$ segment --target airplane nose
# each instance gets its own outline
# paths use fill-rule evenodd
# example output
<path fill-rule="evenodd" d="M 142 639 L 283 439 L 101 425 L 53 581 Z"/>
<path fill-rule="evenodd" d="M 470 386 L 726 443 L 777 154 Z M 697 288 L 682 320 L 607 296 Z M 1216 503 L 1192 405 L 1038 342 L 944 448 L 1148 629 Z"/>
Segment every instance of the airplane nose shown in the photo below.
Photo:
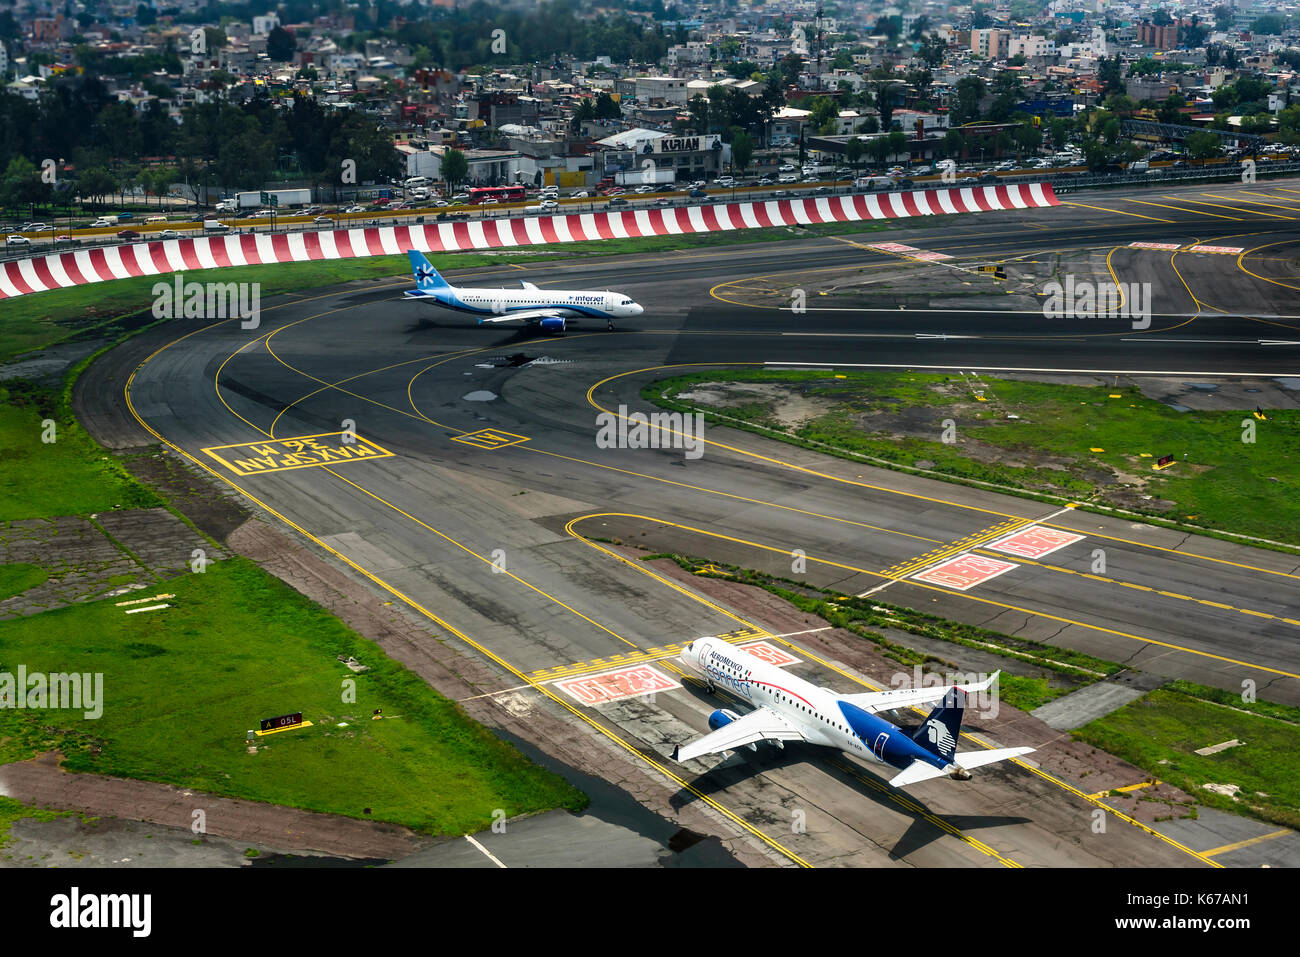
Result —
<path fill-rule="evenodd" d="M 634 310 L 633 315 L 640 315 L 644 312 L 644 308 L 639 304 L 634 304 L 633 308 Z"/>

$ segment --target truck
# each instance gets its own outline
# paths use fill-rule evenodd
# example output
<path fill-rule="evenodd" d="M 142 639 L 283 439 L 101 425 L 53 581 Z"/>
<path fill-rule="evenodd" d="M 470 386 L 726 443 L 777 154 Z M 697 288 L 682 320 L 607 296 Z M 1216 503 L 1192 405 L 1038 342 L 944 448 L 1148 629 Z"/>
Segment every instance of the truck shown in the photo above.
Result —
<path fill-rule="evenodd" d="M 653 185 L 672 184 L 675 179 L 675 170 L 670 168 L 647 167 L 616 171 L 614 179 L 617 185 L 628 187 L 634 187 L 644 185 Z"/>
<path fill-rule="evenodd" d="M 263 203 L 262 197 L 264 192 L 268 197 L 276 197 L 278 201 L 278 209 L 285 209 L 291 207 L 309 205 L 312 200 L 312 190 L 307 188 L 299 189 L 284 189 L 240 192 L 235 195 L 236 208 L 241 210 L 260 207 L 271 203 Z"/>
<path fill-rule="evenodd" d="M 217 220 L 204 220 L 203 225 L 204 232 L 213 233 L 223 233 L 228 231 L 230 227 L 228 225 Z"/>

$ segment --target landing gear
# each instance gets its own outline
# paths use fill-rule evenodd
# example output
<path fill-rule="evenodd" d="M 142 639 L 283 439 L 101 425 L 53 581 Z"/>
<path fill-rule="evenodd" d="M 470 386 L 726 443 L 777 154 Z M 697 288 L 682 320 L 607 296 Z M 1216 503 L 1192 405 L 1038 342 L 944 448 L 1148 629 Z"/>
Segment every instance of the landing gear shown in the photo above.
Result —
<path fill-rule="evenodd" d="M 614 331 L 614 325 L 612 320 L 607 320 L 607 331 Z"/>

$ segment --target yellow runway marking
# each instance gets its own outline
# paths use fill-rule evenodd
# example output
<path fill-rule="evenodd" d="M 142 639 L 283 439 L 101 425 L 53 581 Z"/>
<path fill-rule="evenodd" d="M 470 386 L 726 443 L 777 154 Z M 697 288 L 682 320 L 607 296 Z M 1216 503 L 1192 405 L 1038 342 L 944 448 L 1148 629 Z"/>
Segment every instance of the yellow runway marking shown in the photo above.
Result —
<path fill-rule="evenodd" d="M 1212 857 L 1261 843 L 1279 837 L 1296 833 L 1288 829 L 1284 829 L 1208 850 L 1201 853 L 1206 857 Z"/>
<path fill-rule="evenodd" d="M 1239 212 L 1262 216 L 1269 217 L 1281 220 L 1295 220 L 1297 217 L 1285 216 L 1260 210 L 1251 209 L 1215 203 L 1205 203 L 1205 205 L 1210 205 Z M 1223 199 L 1235 200 L 1235 197 L 1204 192 L 1199 195 Z M 1199 203 L 1204 201 L 1189 200 L 1185 200 L 1189 202 Z M 1248 200 L 1244 202 L 1252 202 Z"/>
<path fill-rule="evenodd" d="M 1221 219 L 1240 222 L 1242 220 L 1238 217 L 1232 217 L 1200 210 L 1148 201 L 1133 199 L 1126 199 L 1122 201 L 1138 204 L 1169 209 L 1201 216 L 1206 216 Z M 1187 202 L 1193 201 L 1183 199 Z"/>
<path fill-rule="evenodd" d="M 1105 212 L 1134 217 L 1154 221 L 1173 224 L 1175 221 L 1152 216 L 1125 211 L 1096 206 L 1072 201 L 1067 202 L 1063 200 L 1062 205 L 1087 208 Z"/>
<path fill-rule="evenodd" d="M 1135 784 L 1096 792 L 1088 796 L 1095 799 L 1106 796 L 1116 792 L 1121 793 L 1127 793 L 1153 786 L 1161 782 L 1155 781 L 1145 781 Z"/>

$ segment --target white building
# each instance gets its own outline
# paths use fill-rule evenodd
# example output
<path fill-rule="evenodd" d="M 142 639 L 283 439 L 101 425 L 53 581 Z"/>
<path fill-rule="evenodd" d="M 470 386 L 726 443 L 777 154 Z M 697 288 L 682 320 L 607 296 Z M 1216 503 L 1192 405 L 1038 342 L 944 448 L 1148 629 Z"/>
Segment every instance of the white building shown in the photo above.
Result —
<path fill-rule="evenodd" d="M 252 25 L 253 35 L 267 35 L 274 29 L 281 25 L 277 15 L 273 13 L 269 13 L 261 16 L 255 16 L 252 20 Z"/>

